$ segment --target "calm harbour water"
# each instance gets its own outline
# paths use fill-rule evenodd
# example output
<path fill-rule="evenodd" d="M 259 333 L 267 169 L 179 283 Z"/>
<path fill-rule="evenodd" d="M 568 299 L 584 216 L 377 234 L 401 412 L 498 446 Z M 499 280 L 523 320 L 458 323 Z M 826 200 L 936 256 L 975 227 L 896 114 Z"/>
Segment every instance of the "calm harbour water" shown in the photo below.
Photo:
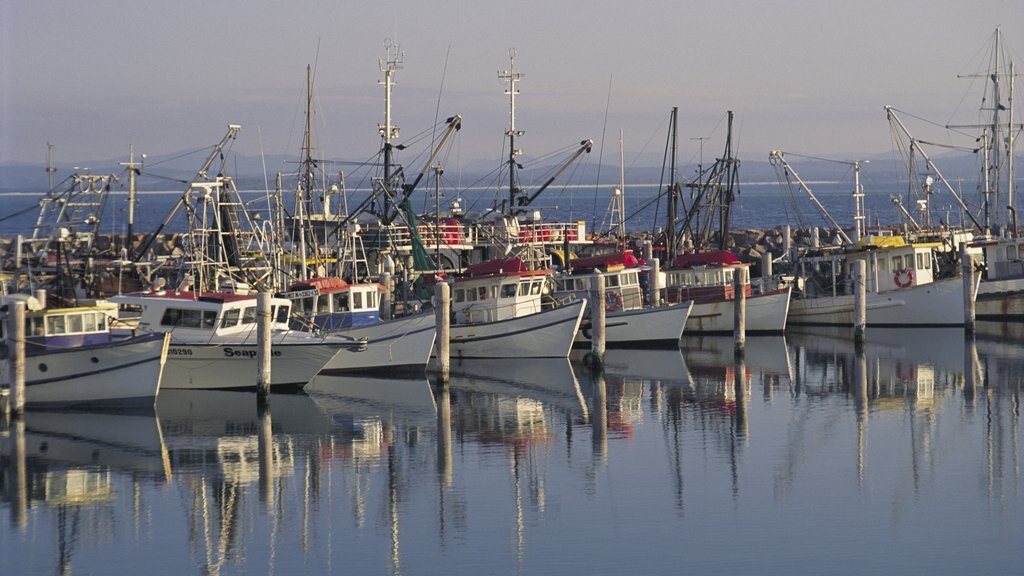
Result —
<path fill-rule="evenodd" d="M 30 412 L 0 431 L 0 571 L 4 574 L 666 574 L 1018 574 L 1024 562 L 1024 493 L 1020 401 L 1024 364 L 1024 325 L 984 325 L 976 343 L 965 342 L 962 329 L 870 330 L 864 355 L 856 356 L 847 331 L 794 330 L 785 337 L 750 338 L 743 362 L 734 360 L 731 338 L 685 338 L 683 351 L 609 351 L 604 374 L 596 376 L 579 364 L 562 361 L 459 363 L 446 390 L 423 380 L 318 378 L 301 394 L 272 396 L 270 413 L 258 414 L 253 393 L 163 391 L 153 414 Z"/>

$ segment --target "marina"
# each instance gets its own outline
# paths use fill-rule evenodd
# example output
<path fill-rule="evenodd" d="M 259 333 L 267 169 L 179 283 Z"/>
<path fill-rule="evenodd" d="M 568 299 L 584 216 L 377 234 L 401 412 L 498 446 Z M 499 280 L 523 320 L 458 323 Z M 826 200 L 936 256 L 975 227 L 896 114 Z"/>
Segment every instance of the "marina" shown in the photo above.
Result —
<path fill-rule="evenodd" d="M 831 122 L 863 104 L 837 103 L 800 140 L 782 126 L 763 136 L 764 108 L 803 124 L 775 107 L 827 99 L 814 91 L 818 74 L 786 79 L 786 97 L 748 87 L 721 99 L 721 87 L 657 62 L 658 72 L 607 90 L 603 126 L 594 138 L 590 94 L 554 119 L 558 101 L 593 78 L 549 52 L 539 61 L 509 47 L 487 91 L 459 76 L 446 88 L 450 45 L 432 110 L 422 64 L 389 37 L 374 58 L 355 50 L 351 62 L 376 62 L 375 74 L 324 72 L 319 43 L 300 87 L 291 79 L 224 102 L 238 117 L 196 128 L 183 118 L 161 146 L 178 145 L 187 131 L 192 149 L 147 157 L 129 143 L 127 159 L 56 164 L 47 140 L 46 188 L 3 157 L 0 176 L 0 573 L 303 574 L 914 574 L 1017 573 L 1024 564 L 1024 489 L 1020 399 L 1024 372 L 1024 229 L 1018 221 L 1019 79 L 1002 30 L 998 27 L 960 78 L 972 79 L 973 124 L 957 109 L 943 125 L 924 117 L 945 106 L 946 76 L 915 88 L 905 106 L 877 105 L 880 129 L 888 128 L 892 153 L 837 153 L 862 147 Z M 283 89 L 302 94 L 289 139 L 264 129 L 252 108 L 279 122 L 269 106 Z M 617 183 L 605 150 L 613 94 L 623 89 L 636 111 L 618 132 Z M 233 62 L 226 75 L 194 96 L 217 92 L 247 71 Z M 688 78 L 680 106 L 659 97 L 679 76 Z M 665 116 L 649 136 L 634 121 L 656 108 Z M 905 93 L 872 75 L 874 98 Z M 715 128 L 697 135 L 692 124 L 716 108 Z M 793 141 L 822 145 L 820 154 L 789 151 Z M 854 66 L 828 64 L 846 75 L 831 82 L 851 86 Z M 485 127 L 498 149 L 483 148 L 476 127 Z M 744 131 L 756 141 L 756 154 L 739 147 Z M 537 83 L 525 84 L 524 63 L 538 69 Z M 483 102 L 499 113 L 480 119 Z M 844 136 L 823 146 L 822 133 Z"/>

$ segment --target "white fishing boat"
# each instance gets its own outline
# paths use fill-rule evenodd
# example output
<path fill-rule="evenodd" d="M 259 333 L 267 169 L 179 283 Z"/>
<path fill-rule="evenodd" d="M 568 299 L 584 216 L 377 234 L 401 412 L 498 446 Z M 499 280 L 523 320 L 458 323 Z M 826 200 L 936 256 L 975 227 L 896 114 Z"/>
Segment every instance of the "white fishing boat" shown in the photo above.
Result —
<path fill-rule="evenodd" d="M 257 295 L 236 292 L 197 292 L 185 290 L 168 291 L 159 289 L 116 296 L 110 299 L 120 305 L 122 315 L 136 314 L 138 333 L 167 332 L 170 338 L 163 383 L 163 388 L 216 389 L 251 388 L 256 386 L 258 372 Z M 321 335 L 289 329 L 290 301 L 282 298 L 271 298 L 271 325 L 272 387 L 303 386 L 330 361 L 337 356 L 356 365 L 366 344 L 350 337 Z"/>
<path fill-rule="evenodd" d="M 356 355 L 336 355 L 322 369 L 322 373 L 336 375 L 353 373 L 397 375 L 402 374 L 422 376 L 433 352 L 436 335 L 436 317 L 432 312 L 428 312 L 343 330 L 336 333 L 365 344 L 365 349 Z"/>
<path fill-rule="evenodd" d="M 740 268 L 749 269 L 750 264 L 742 263 L 733 253 L 726 251 L 709 251 L 677 256 L 669 268 L 663 271 L 665 300 L 669 302 L 693 301 L 693 307 L 686 324 L 685 334 L 730 334 L 734 331 L 735 298 L 734 275 Z M 785 330 L 791 291 L 790 286 L 772 291 L 753 293 L 749 282 L 745 287 L 745 329 L 748 334 L 778 334 Z"/>
<path fill-rule="evenodd" d="M 848 266 L 856 260 L 866 261 L 866 321 L 868 326 L 906 327 L 917 326 L 964 326 L 964 287 L 962 278 L 935 279 L 934 250 L 938 243 L 905 243 L 901 237 L 872 236 L 863 238 L 860 249 L 846 253 L 813 257 L 805 256 L 800 259 L 804 279 L 804 293 L 790 301 L 788 324 L 834 325 L 854 326 L 854 292 Z"/>
<path fill-rule="evenodd" d="M 48 405 L 57 406 L 123 404 L 153 405 L 161 384 L 161 378 L 167 355 L 167 339 L 162 332 L 123 339 L 111 338 L 110 323 L 117 310 L 115 305 L 99 303 L 94 305 L 66 308 L 46 308 L 34 297 L 16 295 L 6 297 L 8 303 L 18 298 L 26 302 L 25 381 L 25 405 Z M 8 388 L 13 380 L 8 367 L 0 371 L 0 388 Z M 6 338 L 7 320 L 3 319 L 0 335 Z M 1 344 L 4 360 L 10 352 Z"/>
<path fill-rule="evenodd" d="M 605 338 L 607 347 L 677 347 L 692 310 L 692 301 L 657 307 L 644 306 L 644 291 L 640 284 L 641 269 L 632 253 L 627 250 L 615 253 L 571 260 L 571 271 L 553 276 L 554 287 L 553 296 L 557 299 L 580 299 L 588 296 L 593 275 L 598 274 L 604 278 L 605 290 L 603 302 L 605 309 Z M 575 339 L 576 345 L 582 347 L 590 346 L 592 333 L 591 325 L 587 323 L 582 326 Z"/>
<path fill-rule="evenodd" d="M 582 320 L 586 299 L 542 310 L 542 299 L 551 270 L 530 270 L 517 258 L 489 261 L 469 267 L 464 274 L 452 280 L 452 314 L 454 319 L 450 328 L 450 355 L 453 360 L 460 358 L 567 358 Z"/>

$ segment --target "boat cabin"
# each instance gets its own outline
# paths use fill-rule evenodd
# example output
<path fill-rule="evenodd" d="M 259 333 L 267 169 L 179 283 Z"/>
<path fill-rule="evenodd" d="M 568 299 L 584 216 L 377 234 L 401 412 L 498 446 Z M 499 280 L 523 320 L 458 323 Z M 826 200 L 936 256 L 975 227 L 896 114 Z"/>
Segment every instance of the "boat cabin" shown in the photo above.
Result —
<path fill-rule="evenodd" d="M 733 254 L 727 251 L 711 251 L 677 256 L 669 267 L 663 272 L 666 302 L 675 303 L 691 300 L 699 304 L 735 299 L 734 283 L 736 270 L 744 268 L 749 268 L 749 264 L 743 263 Z M 746 297 L 752 295 L 750 282 L 745 285 Z"/>
<path fill-rule="evenodd" d="M 518 257 L 484 262 L 468 267 L 464 274 L 452 280 L 452 313 L 456 324 L 470 324 L 499 321 L 541 312 L 546 279 L 550 276 L 551 270 L 529 270 Z"/>
<path fill-rule="evenodd" d="M 321 277 L 293 284 L 287 292 L 278 295 L 292 301 L 292 329 L 307 330 L 312 327 L 326 332 L 376 324 L 380 322 L 381 293 L 388 289 L 379 283 L 367 283 L 351 284 L 339 278 L 333 277 Z"/>
<path fill-rule="evenodd" d="M 861 259 L 867 262 L 868 290 L 876 293 L 902 289 L 932 283 L 935 279 L 936 265 L 934 261 L 934 251 L 942 245 L 937 242 L 914 243 L 908 244 L 901 237 L 886 236 L 869 236 L 861 243 L 864 249 L 847 255 L 848 265 Z"/>
<path fill-rule="evenodd" d="M 605 298 L 605 307 L 608 312 L 639 309 L 644 306 L 644 288 L 641 283 L 641 273 L 647 270 L 639 266 L 636 257 L 629 251 L 607 254 L 585 258 L 570 259 L 572 272 L 553 276 L 555 298 L 574 297 L 572 298 L 589 298 L 593 274 L 599 274 L 604 278 Z"/>
<path fill-rule="evenodd" d="M 127 317 L 137 317 L 139 330 L 143 332 L 171 332 L 182 337 L 197 338 L 255 333 L 257 321 L 257 296 L 253 295 L 183 291 L 166 292 L 158 290 L 114 296 L 110 300 L 118 304 L 120 313 Z M 288 299 L 274 297 L 271 302 L 271 327 L 272 331 L 289 330 L 291 303 Z"/>
<path fill-rule="evenodd" d="M 117 306 L 109 303 L 98 303 L 94 305 L 64 308 L 43 308 L 34 297 L 26 295 L 14 295 L 5 297 L 6 302 L 21 300 L 26 302 L 25 325 L 26 344 L 56 347 L 74 347 L 108 343 L 111 339 L 110 327 L 117 317 Z M 6 339 L 8 323 L 5 318 L 0 324 L 0 339 Z"/>
<path fill-rule="evenodd" d="M 975 253 L 980 251 L 985 263 L 985 270 L 983 278 L 987 280 L 1002 280 L 1020 278 L 1024 278 L 1024 239 L 1014 238 L 1004 238 L 987 240 L 971 243 L 968 247 L 969 251 Z"/>

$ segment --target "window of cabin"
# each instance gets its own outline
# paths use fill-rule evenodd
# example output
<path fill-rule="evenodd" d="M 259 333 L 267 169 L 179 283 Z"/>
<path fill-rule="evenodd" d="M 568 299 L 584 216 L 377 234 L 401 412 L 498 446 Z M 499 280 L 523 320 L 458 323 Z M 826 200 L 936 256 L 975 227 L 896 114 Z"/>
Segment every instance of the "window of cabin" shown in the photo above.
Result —
<path fill-rule="evenodd" d="M 626 283 L 630 284 L 635 285 L 639 283 L 638 278 L 638 274 L 635 272 L 630 272 L 626 277 Z"/>
<path fill-rule="evenodd" d="M 70 315 L 67 315 L 67 325 L 68 333 L 79 333 L 83 331 L 83 322 L 81 314 L 74 314 Z"/>
<path fill-rule="evenodd" d="M 202 310 L 190 310 L 183 310 L 181 317 L 181 326 L 189 328 L 197 328 L 201 327 L 202 319 Z"/>
<path fill-rule="evenodd" d="M 477 299 L 477 293 L 475 289 L 466 289 L 466 300 L 469 302 L 475 302 Z"/>
<path fill-rule="evenodd" d="M 923 253 L 919 253 L 917 254 L 916 255 L 917 265 L 917 269 L 919 270 L 923 270 L 924 268 L 924 255 Z"/>
<path fill-rule="evenodd" d="M 256 322 L 257 310 L 255 306 L 247 307 L 243 309 L 241 324 L 251 324 Z"/>
<path fill-rule="evenodd" d="M 1018 259 L 1020 255 L 1020 254 L 1024 253 L 1024 243 L 1018 245 Z"/>
<path fill-rule="evenodd" d="M 314 297 L 305 297 L 294 300 L 300 312 L 303 316 L 307 316 L 312 314 L 313 310 L 313 303 Z"/>
<path fill-rule="evenodd" d="M 531 285 L 531 295 L 540 295 L 542 288 L 542 281 L 534 281 Z"/>
<path fill-rule="evenodd" d="M 913 254 L 908 254 L 904 256 L 905 268 L 912 270 L 914 269 L 914 263 Z"/>
<path fill-rule="evenodd" d="M 1006 259 L 1010 261 L 1018 259 L 1018 250 L 1016 245 L 1006 245 Z"/>
<path fill-rule="evenodd" d="M 498 293 L 498 286 L 494 285 L 493 285 L 489 287 L 489 294 L 490 298 L 495 299 L 497 299 Z"/>
<path fill-rule="evenodd" d="M 216 311 L 210 310 L 203 310 L 202 313 L 202 328 L 207 329 L 213 329 L 216 324 Z"/>
<path fill-rule="evenodd" d="M 277 307 L 276 314 L 276 322 L 281 323 L 287 323 L 289 319 L 290 306 L 286 305 L 282 305 Z"/>
<path fill-rule="evenodd" d="M 460 303 L 465 301 L 465 293 L 464 289 L 457 289 L 453 292 L 455 292 L 455 302 Z"/>
<path fill-rule="evenodd" d="M 619 279 L 618 275 L 609 275 L 605 277 L 606 281 L 606 287 L 616 287 L 620 285 Z"/>
<path fill-rule="evenodd" d="M 501 291 L 500 296 L 503 298 L 513 298 L 516 296 L 517 288 L 516 284 L 503 284 L 501 287 Z"/>
<path fill-rule="evenodd" d="M 902 262 L 902 257 L 898 256 L 892 257 L 892 267 L 893 271 L 897 271 L 903 267 Z"/>
<path fill-rule="evenodd" d="M 876 258 L 875 261 L 877 261 L 879 271 L 883 273 L 886 269 L 886 266 L 887 262 L 884 258 Z"/>
<path fill-rule="evenodd" d="M 326 294 L 319 294 L 316 299 L 316 314 L 326 314 L 330 313 L 330 296 Z"/>
<path fill-rule="evenodd" d="M 107 315 L 100 313 L 97 316 L 97 329 L 101 331 L 107 330 Z"/>
<path fill-rule="evenodd" d="M 40 336 L 45 334 L 44 322 L 43 318 L 37 317 L 33 317 L 26 320 L 26 330 L 28 335 L 33 335 Z"/>
<path fill-rule="evenodd" d="M 362 292 L 357 291 L 352 293 L 353 301 L 353 309 L 359 310 L 363 308 L 363 296 Z"/>
<path fill-rule="evenodd" d="M 334 303 L 334 310 L 337 312 L 342 312 L 350 310 L 349 303 L 349 297 L 348 293 L 339 292 L 333 295 Z"/>
<path fill-rule="evenodd" d="M 519 290 L 519 296 L 525 296 L 529 295 L 530 286 L 530 282 L 521 282 Z"/>
<path fill-rule="evenodd" d="M 240 309 L 227 309 L 224 313 L 221 323 L 221 327 L 226 328 L 234 327 L 238 324 L 240 316 Z"/>
<path fill-rule="evenodd" d="M 477 288 L 477 295 L 479 300 L 486 300 L 487 298 L 487 287 L 482 286 Z"/>
<path fill-rule="evenodd" d="M 374 291 L 367 293 L 367 300 L 368 308 L 375 309 L 379 307 L 378 292 Z"/>
<path fill-rule="evenodd" d="M 161 325 L 166 326 L 178 326 L 181 322 L 182 310 L 173 308 L 167 308 L 165 311 L 161 320 Z"/>
<path fill-rule="evenodd" d="M 97 322 L 98 318 L 102 317 L 102 314 L 96 313 L 88 313 L 83 315 L 83 330 L 86 332 L 93 332 L 97 331 Z"/>

